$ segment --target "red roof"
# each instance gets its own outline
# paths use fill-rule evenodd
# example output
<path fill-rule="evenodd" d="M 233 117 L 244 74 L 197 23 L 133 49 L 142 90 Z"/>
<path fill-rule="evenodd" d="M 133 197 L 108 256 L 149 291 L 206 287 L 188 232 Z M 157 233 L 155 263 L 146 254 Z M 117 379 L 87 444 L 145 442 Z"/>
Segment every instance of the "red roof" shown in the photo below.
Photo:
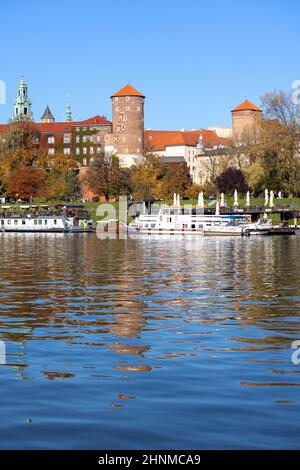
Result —
<path fill-rule="evenodd" d="M 145 96 L 138 91 L 129 84 L 128 84 L 121 89 L 111 96 L 111 98 L 115 97 L 126 96 L 136 96 L 145 98 Z"/>
<path fill-rule="evenodd" d="M 48 123 L 32 123 L 42 133 L 68 133 L 72 132 L 72 128 L 76 126 L 91 125 L 111 125 L 111 122 L 99 115 L 93 117 L 83 121 L 60 122 Z M 5 132 L 7 125 L 0 124 L 0 134 Z"/>
<path fill-rule="evenodd" d="M 231 112 L 239 111 L 244 110 L 258 111 L 261 112 L 261 109 L 259 108 L 255 105 L 249 101 L 247 100 L 246 100 L 232 110 Z"/>
<path fill-rule="evenodd" d="M 156 151 L 163 150 L 168 146 L 191 146 L 196 147 L 199 141 L 200 136 L 201 134 L 203 138 L 203 142 L 205 147 L 212 147 L 225 144 L 228 140 L 224 138 L 220 138 L 215 131 L 210 130 L 200 129 L 201 130 L 189 131 L 158 131 L 146 130 L 144 134 L 145 140 L 145 146 L 148 150 L 152 150 Z"/>

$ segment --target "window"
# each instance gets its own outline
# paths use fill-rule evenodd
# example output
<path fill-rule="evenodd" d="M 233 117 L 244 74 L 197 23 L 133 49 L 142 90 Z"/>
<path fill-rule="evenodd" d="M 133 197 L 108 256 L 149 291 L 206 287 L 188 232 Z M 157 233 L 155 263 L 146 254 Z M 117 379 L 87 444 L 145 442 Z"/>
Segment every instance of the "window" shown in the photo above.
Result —
<path fill-rule="evenodd" d="M 42 225 L 42 220 L 38 220 L 38 224 L 41 225 Z"/>
<path fill-rule="evenodd" d="M 101 136 L 97 136 L 97 142 L 101 142 Z"/>
<path fill-rule="evenodd" d="M 37 136 L 36 139 L 35 137 L 33 141 L 35 145 L 38 145 L 39 143 L 39 139 Z"/>
<path fill-rule="evenodd" d="M 125 101 L 129 101 L 130 99 L 131 98 L 127 96 L 125 99 L 127 100 Z"/>
<path fill-rule="evenodd" d="M 87 137 L 85 134 L 83 137 L 83 142 L 86 143 L 87 141 Z"/>
<path fill-rule="evenodd" d="M 94 161 L 94 158 L 92 156 L 90 159 L 90 163 L 91 165 Z"/>
<path fill-rule="evenodd" d="M 80 136 L 76 136 L 76 143 L 80 143 Z"/>
<path fill-rule="evenodd" d="M 87 153 L 87 148 L 85 147 L 83 147 L 83 154 L 86 155 Z"/>
<path fill-rule="evenodd" d="M 64 154 L 66 155 L 70 155 L 70 148 L 64 148 Z"/>
<path fill-rule="evenodd" d="M 54 219 L 54 225 L 57 225 L 57 221 L 58 220 Z"/>
<path fill-rule="evenodd" d="M 94 147 L 90 147 L 90 154 L 94 154 Z"/>
<path fill-rule="evenodd" d="M 121 125 L 121 130 L 124 131 L 125 131 L 126 128 L 125 125 Z"/>
<path fill-rule="evenodd" d="M 115 102 L 118 102 L 118 97 L 115 97 Z"/>
<path fill-rule="evenodd" d="M 76 132 L 80 132 L 80 128 L 78 127 L 76 127 Z"/>
<path fill-rule="evenodd" d="M 47 222 L 48 222 L 46 218 L 44 221 L 45 226 L 46 224 L 47 226 Z"/>
<path fill-rule="evenodd" d="M 88 129 L 85 127 L 83 127 L 83 131 L 86 131 Z"/>
<path fill-rule="evenodd" d="M 101 147 L 98 146 L 97 149 L 97 154 L 101 153 Z"/>
<path fill-rule="evenodd" d="M 139 113 L 140 109 L 140 106 L 137 106 L 137 110 Z"/>
<path fill-rule="evenodd" d="M 80 147 L 76 147 L 76 155 L 80 155 Z"/>
<path fill-rule="evenodd" d="M 83 158 L 83 165 L 86 166 L 87 165 L 87 161 L 86 158 Z"/>
<path fill-rule="evenodd" d="M 64 134 L 64 143 L 67 144 L 71 143 L 71 135 L 69 134 Z"/>
<path fill-rule="evenodd" d="M 48 151 L 48 155 L 54 155 L 55 153 L 55 149 L 53 148 L 49 148 Z"/>
<path fill-rule="evenodd" d="M 26 221 L 24 220 L 22 220 L 22 225 L 26 225 Z"/>
<path fill-rule="evenodd" d="M 37 219 L 34 219 L 34 225 L 37 225 Z"/>
<path fill-rule="evenodd" d="M 14 224 L 17 225 L 18 225 L 18 220 L 14 220 Z"/>
<path fill-rule="evenodd" d="M 92 136 L 90 136 L 90 142 L 93 143 L 94 141 L 94 137 Z"/>
<path fill-rule="evenodd" d="M 125 110 L 126 108 L 126 111 L 130 111 L 130 106 L 126 106 Z"/>
<path fill-rule="evenodd" d="M 118 105 L 115 109 L 116 113 L 117 112 L 119 111 L 119 107 Z"/>
<path fill-rule="evenodd" d="M 49 136 L 47 140 L 48 142 L 48 144 L 54 144 L 55 143 L 55 139 L 54 136 Z"/>
<path fill-rule="evenodd" d="M 123 137 L 122 141 L 125 142 L 126 142 L 126 137 Z"/>

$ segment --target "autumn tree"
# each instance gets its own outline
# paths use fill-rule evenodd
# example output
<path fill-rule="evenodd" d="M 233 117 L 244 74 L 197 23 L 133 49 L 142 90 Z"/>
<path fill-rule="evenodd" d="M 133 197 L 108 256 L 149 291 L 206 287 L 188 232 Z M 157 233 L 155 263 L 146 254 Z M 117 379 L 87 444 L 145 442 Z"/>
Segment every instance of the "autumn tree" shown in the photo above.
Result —
<path fill-rule="evenodd" d="M 119 166 L 119 160 L 116 156 L 108 157 L 104 155 L 99 155 L 95 160 L 92 167 L 89 168 L 83 180 L 83 184 L 87 185 L 90 190 L 96 194 L 100 195 L 104 195 L 107 199 L 111 196 L 125 195 L 130 193 L 130 177 L 129 170 Z"/>
<path fill-rule="evenodd" d="M 46 175 L 45 171 L 37 168 L 27 166 L 22 168 L 21 167 L 14 170 L 9 173 L 6 178 L 6 182 L 9 193 L 17 199 L 20 199 L 28 201 L 35 197 L 39 197 L 44 195 L 45 189 Z"/>
<path fill-rule="evenodd" d="M 246 193 L 249 188 L 246 182 L 245 176 L 243 172 L 239 169 L 230 167 L 223 172 L 215 178 L 215 183 L 220 193 L 232 193 L 236 190 L 240 193 Z"/>
<path fill-rule="evenodd" d="M 186 162 L 175 163 L 168 164 L 166 172 L 162 180 L 162 188 L 161 193 L 163 198 L 171 199 L 174 193 L 180 194 L 182 198 L 183 197 L 189 197 L 188 192 L 192 185 L 192 181 L 188 167 Z"/>
<path fill-rule="evenodd" d="M 161 196 L 163 178 L 167 171 L 167 166 L 160 161 L 159 157 L 153 154 L 149 154 L 137 164 L 131 168 L 131 188 L 134 199 L 139 200 L 143 200 L 149 198 L 154 198 L 159 199 Z"/>
<path fill-rule="evenodd" d="M 80 185 L 78 177 L 78 169 L 75 162 L 61 153 L 56 154 L 48 157 L 46 166 L 47 170 L 46 191 L 47 198 L 60 198 L 65 200 L 80 195 Z"/>
<path fill-rule="evenodd" d="M 299 193 L 300 189 L 299 143 L 300 127 L 300 108 L 291 95 L 281 91 L 267 93 L 261 97 L 264 114 L 264 120 L 260 122 L 259 136 L 258 140 L 249 145 L 247 150 L 249 156 L 250 166 L 245 170 L 248 182 L 256 192 L 265 188 L 276 190 L 281 190 L 287 193 Z"/>

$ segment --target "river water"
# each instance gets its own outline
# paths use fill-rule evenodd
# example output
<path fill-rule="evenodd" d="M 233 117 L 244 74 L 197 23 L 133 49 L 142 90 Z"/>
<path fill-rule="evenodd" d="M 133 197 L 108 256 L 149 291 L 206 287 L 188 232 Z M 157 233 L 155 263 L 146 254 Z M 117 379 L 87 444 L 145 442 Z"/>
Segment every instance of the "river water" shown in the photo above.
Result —
<path fill-rule="evenodd" d="M 0 239 L 0 338 L 6 345 L 6 364 L 0 365 L 1 412 L 0 427 L 0 447 L 8 449 L 156 449 L 300 448 L 300 366 L 292 362 L 292 342 L 300 339 L 300 300 L 299 267 L 300 237 L 250 237 L 140 238 L 124 240 L 100 240 L 93 234 L 1 234 Z"/>

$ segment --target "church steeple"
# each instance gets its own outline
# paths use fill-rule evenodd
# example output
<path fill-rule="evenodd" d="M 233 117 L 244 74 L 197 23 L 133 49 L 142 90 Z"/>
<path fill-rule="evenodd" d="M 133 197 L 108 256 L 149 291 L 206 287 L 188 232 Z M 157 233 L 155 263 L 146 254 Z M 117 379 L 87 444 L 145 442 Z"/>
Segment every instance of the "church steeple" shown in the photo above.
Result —
<path fill-rule="evenodd" d="M 71 107 L 69 98 L 67 104 L 66 113 L 65 122 L 69 122 L 73 121 Z"/>
<path fill-rule="evenodd" d="M 41 118 L 41 122 L 44 123 L 51 123 L 55 122 L 55 119 L 50 110 L 48 104 Z"/>
<path fill-rule="evenodd" d="M 24 80 L 23 76 L 18 87 L 18 94 L 14 102 L 13 120 L 22 121 L 33 121 L 33 117 L 31 109 L 32 103 L 28 96 L 28 88 Z"/>

